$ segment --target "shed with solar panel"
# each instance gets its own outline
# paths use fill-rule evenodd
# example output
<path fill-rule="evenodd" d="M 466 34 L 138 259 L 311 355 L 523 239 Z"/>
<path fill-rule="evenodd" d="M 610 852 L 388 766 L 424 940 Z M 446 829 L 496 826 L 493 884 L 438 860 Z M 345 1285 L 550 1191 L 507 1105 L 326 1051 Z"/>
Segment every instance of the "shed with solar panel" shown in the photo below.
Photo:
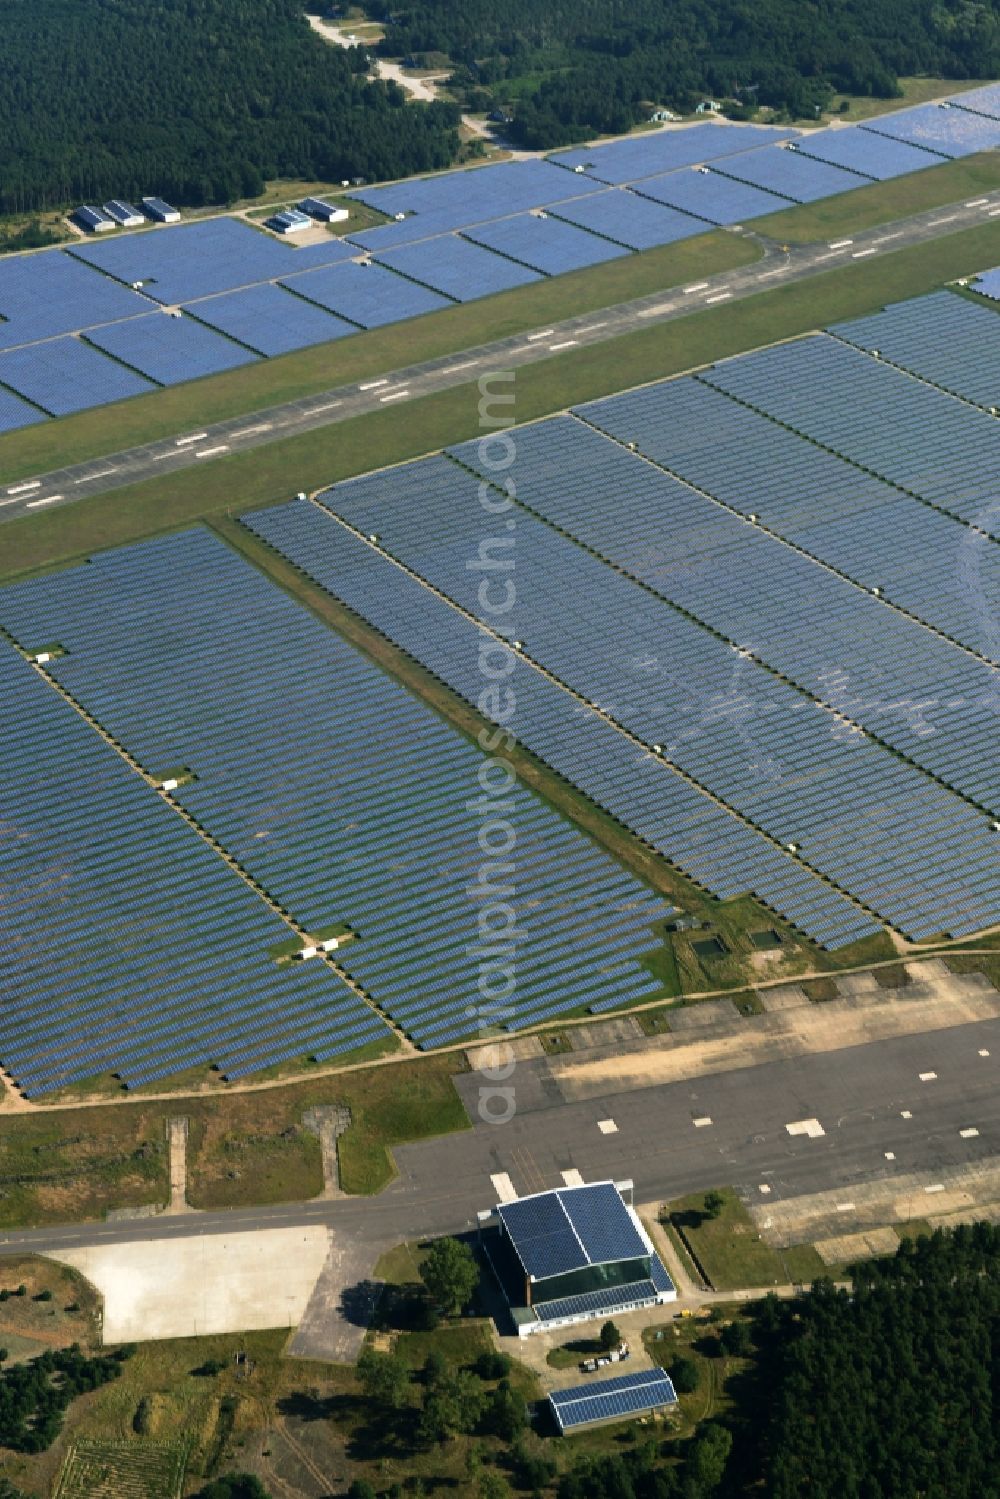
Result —
<path fill-rule="evenodd" d="M 507 1202 L 479 1216 L 480 1241 L 508 1302 L 519 1336 L 624 1313 L 676 1300 L 675 1289 L 635 1211 L 626 1200 L 633 1184 L 605 1182 L 564 1187 Z"/>
<path fill-rule="evenodd" d="M 560 1434 L 566 1434 L 629 1418 L 637 1418 L 664 1411 L 677 1404 L 677 1396 L 671 1380 L 662 1368 L 658 1367 L 555 1391 L 548 1396 L 551 1410 Z"/>

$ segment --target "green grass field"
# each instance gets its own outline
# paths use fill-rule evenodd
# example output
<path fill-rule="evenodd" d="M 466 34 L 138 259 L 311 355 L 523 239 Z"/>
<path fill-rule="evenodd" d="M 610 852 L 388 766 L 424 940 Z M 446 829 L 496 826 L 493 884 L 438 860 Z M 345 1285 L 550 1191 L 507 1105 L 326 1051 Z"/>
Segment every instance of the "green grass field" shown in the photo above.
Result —
<path fill-rule="evenodd" d="M 719 1190 L 724 1204 L 717 1218 L 710 1218 L 704 1214 L 705 1193 L 695 1193 L 669 1204 L 670 1223 L 716 1290 L 724 1291 L 808 1282 L 829 1273 L 829 1268 L 812 1245 L 797 1245 L 784 1249 L 771 1248 L 760 1238 L 755 1224 L 735 1192 L 725 1187 Z"/>

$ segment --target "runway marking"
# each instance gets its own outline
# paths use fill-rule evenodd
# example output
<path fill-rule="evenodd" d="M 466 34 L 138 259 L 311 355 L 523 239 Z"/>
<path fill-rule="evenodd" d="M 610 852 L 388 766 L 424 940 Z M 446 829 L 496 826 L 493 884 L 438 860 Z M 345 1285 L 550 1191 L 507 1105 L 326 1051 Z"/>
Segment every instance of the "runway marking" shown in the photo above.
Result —
<path fill-rule="evenodd" d="M 702 1128 L 711 1126 L 713 1122 L 711 1116 L 701 1116 L 693 1119 L 693 1124 L 695 1128 Z"/>
<path fill-rule="evenodd" d="M 837 250 L 851 246 L 855 242 L 850 238 L 846 238 L 833 242 L 829 242 L 829 248 L 833 250 Z"/>
<path fill-rule="evenodd" d="M 901 1117 L 908 1120 L 912 1118 L 912 1113 L 908 1110 L 901 1110 Z"/>
<path fill-rule="evenodd" d="M 836 1204 L 836 1210 L 839 1212 L 848 1212 L 855 1211 L 856 1204 L 852 1201 L 845 1202 Z"/>
<path fill-rule="evenodd" d="M 676 309 L 677 303 L 660 303 L 653 307 L 639 310 L 637 315 L 643 318 L 656 316 L 671 312 Z"/>
<path fill-rule="evenodd" d="M 935 227 L 952 222 L 960 216 L 956 213 L 943 217 L 928 222 L 928 227 Z"/>
<path fill-rule="evenodd" d="M 358 391 L 365 391 L 382 387 L 389 383 L 388 377 L 366 382 L 358 385 Z"/>
<path fill-rule="evenodd" d="M 555 352 L 577 345 L 580 340 L 573 338 L 553 344 L 549 346 L 551 352 Z"/>
<path fill-rule="evenodd" d="M 175 440 L 175 446 L 181 447 L 202 441 L 208 437 L 207 431 L 201 431 L 201 432 L 180 438 Z"/>
<path fill-rule="evenodd" d="M 210 448 L 200 450 L 195 453 L 196 458 L 200 459 L 215 456 L 224 452 L 229 451 L 229 444 L 220 444 Z"/>
<path fill-rule="evenodd" d="M 618 1127 L 616 1123 L 612 1118 L 598 1121 L 597 1127 L 602 1134 L 607 1135 L 618 1133 Z"/>
<path fill-rule="evenodd" d="M 26 508 L 36 508 L 50 504 L 63 499 L 63 494 L 57 494 L 27 502 Z"/>
<path fill-rule="evenodd" d="M 820 255 L 816 255 L 814 258 L 814 263 L 819 263 L 832 258 L 836 258 L 839 252 L 835 250 L 833 251 L 828 251 Z"/>
<path fill-rule="evenodd" d="M 790 1136 L 806 1136 L 810 1138 L 818 1138 L 825 1135 L 825 1131 L 817 1118 L 811 1118 L 786 1124 L 786 1130 Z"/>
<path fill-rule="evenodd" d="M 380 397 L 380 403 L 386 403 L 406 398 L 410 395 L 409 388 L 388 393 Z"/>
<path fill-rule="evenodd" d="M 469 360 L 464 362 L 450 366 L 440 372 L 443 375 L 450 375 L 475 366 L 478 360 Z"/>
<path fill-rule="evenodd" d="M 7 489 L 7 494 L 13 496 L 17 496 L 42 487 L 42 481 L 37 480 L 22 483 Z"/>
<path fill-rule="evenodd" d="M 1 507 L 18 503 L 18 497 L 13 497 L 0 500 L 0 507 Z"/>
<path fill-rule="evenodd" d="M 707 280 L 684 287 L 683 290 L 684 294 L 689 295 L 707 289 L 709 285 Z"/>
<path fill-rule="evenodd" d="M 783 265 L 767 271 L 759 273 L 757 279 L 766 279 L 781 274 L 787 273 L 792 268 L 788 265 Z"/>
<path fill-rule="evenodd" d="M 990 217 L 995 217 L 1000 215 L 1000 207 L 998 207 L 988 211 L 987 216 Z"/>
<path fill-rule="evenodd" d="M 116 467 L 111 467 L 104 470 L 77 478 L 74 482 L 77 485 L 89 482 L 93 482 L 112 475 L 118 471 Z"/>
<path fill-rule="evenodd" d="M 264 423 L 244 428 L 231 434 L 232 440 L 237 440 L 262 433 L 272 430 L 273 423 Z"/>
<path fill-rule="evenodd" d="M 771 1191 L 770 1185 L 766 1184 L 759 1184 L 759 1192 L 763 1195 L 769 1195 Z"/>
<path fill-rule="evenodd" d="M 877 249 L 874 245 L 870 247 L 862 250 L 852 252 L 852 258 L 863 258 L 877 253 Z"/>
<path fill-rule="evenodd" d="M 706 305 L 710 305 L 716 303 L 729 299 L 732 295 L 732 291 L 725 291 L 706 298 Z"/>
<path fill-rule="evenodd" d="M 980 1057 L 986 1058 L 990 1056 L 990 1051 L 987 1049 L 980 1049 L 978 1053 Z"/>
<path fill-rule="evenodd" d="M 510 1176 L 505 1172 L 492 1174 L 490 1178 L 499 1203 L 504 1204 L 516 1200 L 518 1194 L 512 1183 Z"/>
<path fill-rule="evenodd" d="M 340 398 L 318 405 L 310 407 L 306 415 L 312 416 L 337 407 L 343 403 Z"/>
<path fill-rule="evenodd" d="M 903 231 L 898 231 L 881 236 L 872 243 L 878 245 L 895 240 L 896 238 L 902 237 Z"/>
<path fill-rule="evenodd" d="M 560 1173 L 564 1183 L 568 1187 L 581 1186 L 585 1184 L 582 1176 L 580 1172 L 577 1168 L 570 1168 Z"/>
<path fill-rule="evenodd" d="M 935 1184 L 925 1187 L 925 1193 L 930 1194 L 939 1193 L 945 1190 L 944 1184 Z"/>
<path fill-rule="evenodd" d="M 556 330 L 551 327 L 546 329 L 527 335 L 527 342 L 534 342 L 551 336 Z"/>
<path fill-rule="evenodd" d="M 591 324 L 580 330 L 581 334 L 589 334 L 599 330 L 607 326 L 607 320 Z"/>
<path fill-rule="evenodd" d="M 967 208 L 971 208 L 984 206 L 989 202 L 988 198 L 982 197 L 975 200 L 967 201 L 964 206 Z"/>
<path fill-rule="evenodd" d="M 964 1139 L 977 1138 L 980 1132 L 977 1127 L 967 1127 L 969 1128 L 964 1128 L 959 1131 L 960 1137 Z"/>
<path fill-rule="evenodd" d="M 918 1073 L 919 1080 L 922 1082 L 932 1081 L 937 1079 L 937 1073 L 933 1071 Z"/>
<path fill-rule="evenodd" d="M 894 1152 L 890 1151 L 886 1151 L 884 1154 L 884 1158 L 888 1161 L 894 1161 L 896 1157 Z"/>

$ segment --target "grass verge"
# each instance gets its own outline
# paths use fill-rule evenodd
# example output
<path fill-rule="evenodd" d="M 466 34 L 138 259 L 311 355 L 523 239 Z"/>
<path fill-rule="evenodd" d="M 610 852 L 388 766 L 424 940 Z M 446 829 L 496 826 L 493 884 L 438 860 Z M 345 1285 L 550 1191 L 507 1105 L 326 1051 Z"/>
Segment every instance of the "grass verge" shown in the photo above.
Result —
<path fill-rule="evenodd" d="M 723 1206 L 716 1217 L 709 1217 L 705 1210 L 705 1193 L 692 1194 L 669 1204 L 670 1221 L 695 1260 L 716 1290 L 732 1290 L 809 1282 L 830 1272 L 828 1267 L 812 1245 L 798 1245 L 783 1249 L 773 1248 L 763 1242 L 751 1217 L 734 1191 L 719 1188 Z"/>

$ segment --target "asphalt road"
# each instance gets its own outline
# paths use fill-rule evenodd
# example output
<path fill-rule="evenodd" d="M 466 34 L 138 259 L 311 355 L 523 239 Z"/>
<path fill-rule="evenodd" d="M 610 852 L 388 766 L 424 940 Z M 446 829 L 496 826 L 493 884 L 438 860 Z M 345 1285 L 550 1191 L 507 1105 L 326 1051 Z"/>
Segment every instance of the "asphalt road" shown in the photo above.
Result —
<path fill-rule="evenodd" d="M 571 348 L 591 346 L 653 324 L 665 323 L 703 308 L 746 298 L 771 287 L 805 279 L 834 266 L 922 243 L 962 230 L 1000 213 L 1000 190 L 973 200 L 938 208 L 835 241 L 786 249 L 746 229 L 730 229 L 757 239 L 765 253 L 753 265 L 721 273 L 698 283 L 625 302 L 552 325 L 397 370 L 392 373 L 216 423 L 197 430 L 0 487 L 0 521 L 122 487 L 350 419 L 390 404 L 403 403 L 473 381 L 487 371 L 535 364 Z M 289 488 L 294 490 L 294 474 L 289 475 Z"/>
<path fill-rule="evenodd" d="M 563 1171 L 576 1168 L 585 1180 L 633 1178 L 637 1201 L 664 1200 L 715 1185 L 733 1185 L 754 1195 L 766 1184 L 771 1204 L 806 1193 L 836 1189 L 846 1196 L 861 1184 L 904 1173 L 924 1173 L 929 1184 L 950 1170 L 993 1160 L 1000 1152 L 1000 1025 L 997 1019 L 843 1049 L 580 1102 L 565 1103 L 544 1059 L 519 1063 L 512 1079 L 518 1108 L 513 1120 L 397 1149 L 398 1178 L 379 1196 L 10 1232 L 0 1239 L 0 1254 L 59 1251 L 66 1248 L 324 1222 L 356 1244 L 380 1245 L 422 1235 L 458 1232 L 474 1227 L 476 1213 L 497 1201 L 490 1176 L 505 1171 L 520 1194 L 560 1186 Z M 789 1134 L 787 1124 L 817 1118 L 825 1132 L 818 1138 Z M 458 1080 L 475 1119 L 480 1077 L 469 1073 Z M 603 1134 L 598 1123 L 612 1120 L 616 1132 Z"/>

